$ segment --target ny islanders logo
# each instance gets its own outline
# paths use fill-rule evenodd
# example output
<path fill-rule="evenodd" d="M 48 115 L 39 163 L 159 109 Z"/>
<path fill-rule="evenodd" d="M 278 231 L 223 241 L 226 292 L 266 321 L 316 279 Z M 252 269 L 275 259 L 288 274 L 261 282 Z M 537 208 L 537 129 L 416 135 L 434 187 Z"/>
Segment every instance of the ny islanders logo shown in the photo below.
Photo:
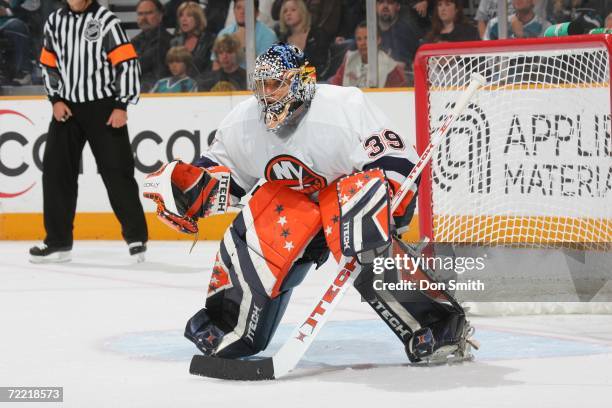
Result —
<path fill-rule="evenodd" d="M 278 182 L 285 186 L 304 193 L 309 194 L 322 189 L 327 185 L 326 179 L 316 173 L 305 164 L 293 156 L 287 155 L 280 155 L 271 159 L 267 164 L 265 170 L 265 174 L 266 180 Z"/>

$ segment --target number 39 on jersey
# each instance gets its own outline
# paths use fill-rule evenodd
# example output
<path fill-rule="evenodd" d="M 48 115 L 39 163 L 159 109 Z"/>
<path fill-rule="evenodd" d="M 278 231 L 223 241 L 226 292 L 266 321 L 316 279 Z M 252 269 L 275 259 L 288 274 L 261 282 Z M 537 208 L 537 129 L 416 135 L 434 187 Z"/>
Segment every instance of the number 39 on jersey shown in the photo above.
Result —
<path fill-rule="evenodd" d="M 386 129 L 382 131 L 374 134 L 365 139 L 363 145 L 369 158 L 375 158 L 383 154 L 387 149 L 404 150 L 405 145 L 400 136 L 391 130 Z"/>

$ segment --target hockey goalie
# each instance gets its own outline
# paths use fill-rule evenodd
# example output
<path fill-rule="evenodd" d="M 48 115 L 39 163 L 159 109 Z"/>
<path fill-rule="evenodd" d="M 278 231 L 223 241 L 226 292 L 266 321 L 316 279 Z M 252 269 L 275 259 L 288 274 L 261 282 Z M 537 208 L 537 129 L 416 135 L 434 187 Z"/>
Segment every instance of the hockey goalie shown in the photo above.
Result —
<path fill-rule="evenodd" d="M 243 207 L 224 235 L 215 261 L 204 307 L 187 322 L 185 334 L 206 356 L 236 358 L 253 355 L 267 347 L 284 313 L 292 292 L 310 270 L 319 267 L 331 256 L 338 262 L 343 255 L 357 256 L 363 269 L 354 286 L 402 342 L 410 362 L 440 362 L 469 358 L 472 330 L 463 310 L 454 299 L 442 298 L 418 291 L 407 296 L 374 290 L 371 283 L 373 275 L 372 263 L 375 257 L 405 253 L 410 249 L 396 237 L 408 225 L 415 208 L 414 195 L 409 195 L 391 215 L 388 201 L 418 160 L 416 152 L 388 123 L 388 119 L 355 88 L 316 84 L 315 70 L 308 63 L 303 52 L 295 46 L 279 43 L 257 58 L 253 75 L 254 96 L 236 106 L 221 123 L 211 148 L 192 165 L 175 160 L 146 177 L 143 194 L 157 203 L 159 218 L 173 228 L 188 233 L 197 233 L 197 219 L 221 213 L 241 202 Z"/>

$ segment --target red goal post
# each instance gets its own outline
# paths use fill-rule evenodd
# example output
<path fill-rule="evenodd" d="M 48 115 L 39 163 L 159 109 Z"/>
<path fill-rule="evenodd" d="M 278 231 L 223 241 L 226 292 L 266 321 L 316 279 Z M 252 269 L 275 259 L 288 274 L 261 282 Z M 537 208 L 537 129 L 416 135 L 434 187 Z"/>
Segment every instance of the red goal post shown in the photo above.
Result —
<path fill-rule="evenodd" d="M 453 127 L 423 173 L 419 191 L 420 234 L 435 241 L 537 247 L 587 244 L 589 248 L 609 250 L 612 239 L 612 166 L 611 116 L 612 94 L 610 84 L 612 35 L 584 35 L 563 37 L 432 44 L 421 46 L 414 63 L 417 149 L 420 154 L 429 142 L 430 135 L 440 123 L 454 95 L 464 89 L 472 71 L 486 76 L 487 84 Z"/>

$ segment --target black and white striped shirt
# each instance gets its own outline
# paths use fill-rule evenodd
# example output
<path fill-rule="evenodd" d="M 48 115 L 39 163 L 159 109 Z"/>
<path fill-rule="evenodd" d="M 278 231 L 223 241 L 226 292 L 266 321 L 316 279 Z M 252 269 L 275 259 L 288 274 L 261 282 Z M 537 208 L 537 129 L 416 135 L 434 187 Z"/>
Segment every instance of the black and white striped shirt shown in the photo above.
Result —
<path fill-rule="evenodd" d="M 51 101 L 65 100 L 77 103 L 94 101 L 106 98 L 115 98 L 118 108 L 126 109 L 128 103 L 136 103 L 139 97 L 141 72 L 136 52 L 120 25 L 120 20 L 111 12 L 94 1 L 82 14 L 71 11 L 67 5 L 50 15 L 45 25 L 43 45 L 40 60 L 43 70 L 44 85 Z"/>

